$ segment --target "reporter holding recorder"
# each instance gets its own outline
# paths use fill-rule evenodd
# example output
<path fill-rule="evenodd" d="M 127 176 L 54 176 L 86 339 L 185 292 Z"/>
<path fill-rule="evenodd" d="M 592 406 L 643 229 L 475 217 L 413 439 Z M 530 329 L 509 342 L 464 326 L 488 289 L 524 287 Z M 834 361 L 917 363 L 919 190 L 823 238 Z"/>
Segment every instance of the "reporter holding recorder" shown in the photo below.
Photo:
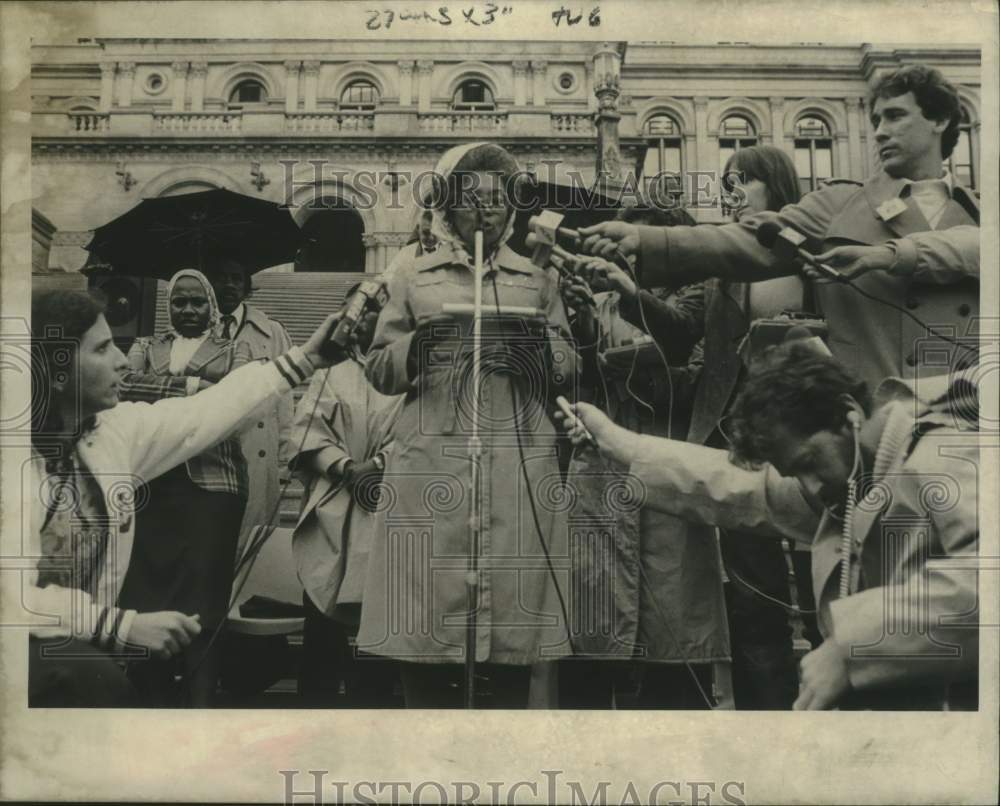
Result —
<path fill-rule="evenodd" d="M 214 386 L 192 396 L 166 399 L 153 403 L 118 403 L 121 376 L 128 366 L 125 357 L 115 345 L 100 302 L 84 292 L 55 291 L 36 295 L 32 302 L 32 448 L 27 490 L 32 521 L 25 536 L 27 556 L 38 560 L 22 587 L 4 585 L 4 610 L 9 614 L 35 614 L 30 632 L 29 705 L 55 707 L 80 706 L 105 707 L 135 705 L 135 693 L 116 660 L 129 653 L 149 652 L 162 659 L 180 653 L 201 631 L 199 613 L 138 612 L 116 606 L 133 545 L 137 487 L 198 454 L 238 430 L 259 407 L 269 405 L 330 361 L 319 352 L 339 314 L 332 314 L 301 348 L 295 346 L 269 363 L 252 363 L 233 371 Z"/>
<path fill-rule="evenodd" d="M 565 338 L 569 329 L 555 271 L 540 269 L 506 245 L 513 228 L 514 213 L 509 195 L 519 170 L 514 158 L 496 144 L 470 143 L 448 150 L 436 166 L 437 189 L 431 231 L 438 242 L 434 251 L 401 259 L 389 283 L 389 302 L 380 315 L 368 359 L 366 376 L 381 394 L 406 396 L 395 427 L 395 446 L 386 463 L 383 492 L 369 562 L 357 643 L 360 650 L 399 659 L 407 707 L 461 707 L 468 611 L 467 568 L 472 550 L 469 439 L 473 406 L 480 407 L 482 518 L 474 660 L 492 698 L 481 705 L 514 708 L 526 706 L 532 664 L 570 653 L 561 597 L 568 602 L 566 514 L 553 491 L 561 483 L 556 454 L 556 430 L 545 412 L 559 375 L 567 383 L 575 372 L 575 353 Z M 471 340 L 465 336 L 468 320 L 456 319 L 447 338 L 431 324 L 446 303 L 472 304 L 475 292 L 474 235 L 481 220 L 484 236 L 482 298 L 485 316 L 504 306 L 540 311 L 548 335 L 504 340 L 483 335 L 482 393 L 477 400 L 470 380 Z M 525 349 L 520 360 L 511 345 L 520 340 Z"/>
<path fill-rule="evenodd" d="M 775 221 L 806 236 L 806 249 L 854 281 L 860 289 L 905 308 L 930 325 L 952 325 L 960 336 L 965 335 L 979 308 L 979 204 L 974 192 L 957 184 L 942 166 L 957 142 L 960 111 L 958 92 L 936 69 L 912 64 L 880 77 L 870 93 L 869 108 L 881 162 L 881 171 L 863 184 L 836 179 L 779 212 L 751 216 L 730 225 L 671 230 L 609 222 L 582 230 L 585 251 L 609 257 L 617 252 L 638 255 L 636 271 L 640 286 L 676 285 L 712 276 L 746 283 L 795 273 L 798 261 L 783 260 L 757 242 L 754 232 L 762 221 Z M 922 358 L 921 341 L 928 339 L 925 329 L 898 311 L 867 298 L 845 284 L 816 283 L 816 305 L 829 326 L 829 347 L 837 358 L 856 371 L 873 388 L 887 376 L 914 377 Z"/>

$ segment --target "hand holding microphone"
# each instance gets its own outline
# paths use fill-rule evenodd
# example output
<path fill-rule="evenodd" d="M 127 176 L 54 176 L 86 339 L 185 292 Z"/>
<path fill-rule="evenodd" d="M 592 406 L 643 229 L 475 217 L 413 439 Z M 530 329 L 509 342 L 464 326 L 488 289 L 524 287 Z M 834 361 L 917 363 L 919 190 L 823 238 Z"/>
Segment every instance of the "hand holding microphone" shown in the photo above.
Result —
<path fill-rule="evenodd" d="M 828 281 L 847 282 L 846 278 L 833 268 L 823 263 L 816 257 L 803 248 L 806 237 L 792 227 L 783 227 L 779 221 L 770 219 L 762 221 L 758 226 L 755 233 L 758 243 L 772 251 L 778 258 L 789 262 L 800 261 L 804 262 L 803 271 L 811 279 L 821 278 Z"/>

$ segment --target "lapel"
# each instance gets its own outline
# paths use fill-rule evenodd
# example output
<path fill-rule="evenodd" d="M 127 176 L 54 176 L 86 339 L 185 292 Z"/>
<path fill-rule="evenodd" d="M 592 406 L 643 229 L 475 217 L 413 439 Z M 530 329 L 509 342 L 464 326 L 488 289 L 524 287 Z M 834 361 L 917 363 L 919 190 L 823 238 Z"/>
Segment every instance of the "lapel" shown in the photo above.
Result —
<path fill-rule="evenodd" d="M 874 216 L 898 237 L 902 237 L 908 234 L 929 231 L 931 227 L 912 198 L 907 194 L 905 198 L 900 195 L 906 185 L 904 180 L 891 178 L 886 174 L 882 173 L 864 185 L 864 193 Z M 894 200 L 900 200 L 904 206 L 895 213 Z"/>
<path fill-rule="evenodd" d="M 210 334 L 199 346 L 186 365 L 184 375 L 196 375 L 203 369 L 214 361 L 224 356 L 231 342 L 226 342 L 220 339 L 216 340 L 214 336 Z"/>
<path fill-rule="evenodd" d="M 149 355 L 151 370 L 154 374 L 161 375 L 169 375 L 170 354 L 173 342 L 173 339 L 168 333 L 163 336 L 150 342 Z"/>
<path fill-rule="evenodd" d="M 952 200 L 948 202 L 942 215 L 937 225 L 937 230 L 947 229 L 956 226 L 973 224 L 979 226 L 979 204 L 973 193 L 966 188 L 956 185 L 952 192 Z"/>

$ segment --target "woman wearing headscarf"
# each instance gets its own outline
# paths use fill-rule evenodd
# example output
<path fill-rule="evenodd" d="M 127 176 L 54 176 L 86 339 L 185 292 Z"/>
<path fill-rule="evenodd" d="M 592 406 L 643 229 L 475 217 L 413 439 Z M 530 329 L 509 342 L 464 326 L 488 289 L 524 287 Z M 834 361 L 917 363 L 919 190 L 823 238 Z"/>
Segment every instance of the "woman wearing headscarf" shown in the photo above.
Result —
<path fill-rule="evenodd" d="M 135 550 L 119 599 L 124 607 L 145 610 L 169 609 L 200 614 L 204 631 L 184 653 L 184 701 L 193 706 L 209 706 L 213 702 L 219 671 L 219 642 L 207 647 L 212 631 L 226 617 L 233 578 L 237 543 L 248 492 L 247 467 L 237 439 L 230 437 L 147 484 L 148 503 L 138 511 Z M 170 281 L 166 304 L 171 330 L 156 338 L 136 340 L 128 355 L 128 367 L 122 399 L 147 401 L 159 397 L 191 394 L 215 384 L 250 358 L 247 349 L 213 334 L 220 314 L 211 283 L 198 271 L 187 269 L 177 272 Z M 152 705 L 176 705 L 171 690 L 174 669 L 168 663 L 152 660 L 134 662 L 131 675 L 141 695 Z"/>
<path fill-rule="evenodd" d="M 407 707 L 460 707 L 468 616 L 468 582 L 478 579 L 474 645 L 478 693 L 491 696 L 479 705 L 510 708 L 526 706 L 532 664 L 570 653 L 564 609 L 568 600 L 567 530 L 556 451 L 556 432 L 548 414 L 559 383 L 570 382 L 575 373 L 575 352 L 563 338 L 570 332 L 554 271 L 538 268 L 506 245 L 514 226 L 511 192 L 519 170 L 514 159 L 496 144 L 472 143 L 449 150 L 437 165 L 432 232 L 437 242 L 434 251 L 400 261 L 389 283 L 390 300 L 379 317 L 365 374 L 380 393 L 406 396 L 395 427 L 395 447 L 388 458 L 369 564 L 358 638 L 358 649 L 399 659 Z M 458 320 L 445 336 L 433 325 L 446 303 L 472 304 L 475 295 L 474 234 L 482 226 L 484 246 L 482 297 L 485 313 L 507 305 L 540 312 L 546 339 L 525 332 L 524 362 L 511 362 L 512 340 L 484 339 L 481 392 L 477 399 L 470 378 L 472 340 L 467 336 L 468 319 Z M 468 575 L 472 547 L 470 434 L 471 408 L 478 404 L 481 441 L 481 527 L 477 578 Z"/>

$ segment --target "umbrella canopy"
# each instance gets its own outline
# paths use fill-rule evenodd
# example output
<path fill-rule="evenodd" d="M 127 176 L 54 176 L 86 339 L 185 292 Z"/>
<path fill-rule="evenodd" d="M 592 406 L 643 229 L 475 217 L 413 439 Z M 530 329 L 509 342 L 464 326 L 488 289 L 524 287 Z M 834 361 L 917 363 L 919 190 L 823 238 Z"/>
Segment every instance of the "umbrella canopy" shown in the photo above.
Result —
<path fill-rule="evenodd" d="M 238 259 L 251 272 L 294 260 L 301 241 L 301 232 L 288 211 L 275 203 L 222 189 L 144 200 L 124 214 L 97 229 L 87 248 L 91 253 L 91 263 L 108 263 L 115 274 L 143 276 L 167 279 L 180 268 L 204 268 L 207 258 L 222 256 Z"/>

